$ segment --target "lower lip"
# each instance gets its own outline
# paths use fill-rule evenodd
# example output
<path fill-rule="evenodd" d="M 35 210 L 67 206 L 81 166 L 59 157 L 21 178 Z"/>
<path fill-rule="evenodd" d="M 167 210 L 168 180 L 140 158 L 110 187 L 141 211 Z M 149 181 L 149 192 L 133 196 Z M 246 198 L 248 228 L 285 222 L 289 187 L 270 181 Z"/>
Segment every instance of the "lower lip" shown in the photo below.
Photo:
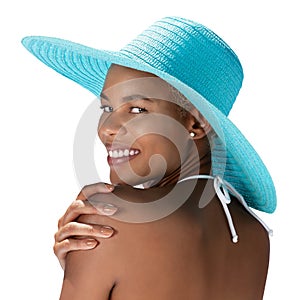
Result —
<path fill-rule="evenodd" d="M 138 153 L 134 155 L 125 156 L 117 158 L 112 158 L 114 157 L 107 156 L 107 161 L 110 166 L 115 166 L 129 161 L 130 160 L 134 159 L 136 156 L 140 154 L 141 153 Z"/>

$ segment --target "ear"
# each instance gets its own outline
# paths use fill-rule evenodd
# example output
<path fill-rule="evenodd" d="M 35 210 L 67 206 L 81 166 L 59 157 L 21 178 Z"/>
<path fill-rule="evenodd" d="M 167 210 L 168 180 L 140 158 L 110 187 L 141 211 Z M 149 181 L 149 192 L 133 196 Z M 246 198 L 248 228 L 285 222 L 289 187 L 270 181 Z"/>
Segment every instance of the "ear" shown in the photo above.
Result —
<path fill-rule="evenodd" d="M 187 130 L 191 133 L 191 138 L 195 140 L 197 139 L 201 139 L 206 136 L 212 130 L 211 126 L 208 122 L 199 112 L 196 108 L 192 108 L 194 109 L 191 111 L 187 120 Z"/>

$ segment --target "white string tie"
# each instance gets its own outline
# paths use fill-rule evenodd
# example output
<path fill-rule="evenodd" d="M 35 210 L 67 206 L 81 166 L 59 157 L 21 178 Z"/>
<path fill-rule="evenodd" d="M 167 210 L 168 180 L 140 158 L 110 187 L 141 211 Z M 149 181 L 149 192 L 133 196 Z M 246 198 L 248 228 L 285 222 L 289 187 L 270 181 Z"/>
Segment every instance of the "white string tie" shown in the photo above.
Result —
<path fill-rule="evenodd" d="M 230 194 L 237 198 L 237 199 L 243 206 L 254 218 L 258 220 L 268 233 L 271 237 L 273 235 L 273 231 L 267 226 L 265 222 L 260 219 L 250 208 L 246 202 L 243 197 L 230 183 L 223 179 L 219 175 L 214 177 L 209 175 L 195 175 L 182 179 L 177 182 L 182 182 L 191 179 L 214 179 L 214 188 L 216 193 L 225 213 L 231 234 L 233 243 L 238 243 L 238 235 L 235 228 L 234 223 L 229 210 L 228 206 L 231 202 Z"/>

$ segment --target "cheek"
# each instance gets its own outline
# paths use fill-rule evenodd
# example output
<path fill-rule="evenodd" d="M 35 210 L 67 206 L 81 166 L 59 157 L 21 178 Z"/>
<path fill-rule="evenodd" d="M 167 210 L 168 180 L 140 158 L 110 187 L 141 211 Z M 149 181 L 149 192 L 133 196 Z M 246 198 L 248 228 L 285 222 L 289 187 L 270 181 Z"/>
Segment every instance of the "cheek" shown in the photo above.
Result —
<path fill-rule="evenodd" d="M 152 168 L 158 171 L 160 169 L 170 170 L 178 167 L 185 158 L 189 138 L 189 134 L 186 128 L 177 120 L 168 116 L 163 115 L 140 119 L 136 126 L 132 126 L 131 130 L 134 134 L 138 145 L 142 148 L 143 154 L 140 158 L 145 160 L 141 162 L 147 172 Z"/>
<path fill-rule="evenodd" d="M 177 168 L 181 163 L 182 156 L 177 146 L 173 143 L 166 137 L 159 135 L 150 135 L 140 140 L 143 147 L 143 153 L 145 154 L 140 157 L 144 159 L 146 165 L 144 167 L 149 171 L 150 169 L 155 170 L 160 173 L 163 172 L 168 171 L 168 172 L 175 168 Z"/>
<path fill-rule="evenodd" d="M 141 138 L 145 135 L 156 135 L 157 140 L 160 137 L 166 138 L 166 141 L 161 140 L 161 143 L 170 142 L 179 147 L 186 142 L 189 135 L 187 130 L 183 124 L 179 121 L 169 116 L 163 115 L 153 115 L 149 116 L 143 117 L 133 119 L 132 121 L 128 122 L 127 127 L 130 132 L 135 135 L 136 138 Z M 154 136 L 153 141 L 156 140 Z"/>

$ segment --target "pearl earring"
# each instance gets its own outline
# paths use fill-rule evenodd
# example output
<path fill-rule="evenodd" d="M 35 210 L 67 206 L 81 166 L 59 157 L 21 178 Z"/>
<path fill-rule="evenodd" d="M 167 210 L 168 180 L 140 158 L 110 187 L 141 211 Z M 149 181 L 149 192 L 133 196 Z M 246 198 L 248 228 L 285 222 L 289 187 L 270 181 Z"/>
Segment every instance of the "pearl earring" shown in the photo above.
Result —
<path fill-rule="evenodd" d="M 190 132 L 190 136 L 193 137 L 195 137 L 196 134 L 194 132 Z"/>

